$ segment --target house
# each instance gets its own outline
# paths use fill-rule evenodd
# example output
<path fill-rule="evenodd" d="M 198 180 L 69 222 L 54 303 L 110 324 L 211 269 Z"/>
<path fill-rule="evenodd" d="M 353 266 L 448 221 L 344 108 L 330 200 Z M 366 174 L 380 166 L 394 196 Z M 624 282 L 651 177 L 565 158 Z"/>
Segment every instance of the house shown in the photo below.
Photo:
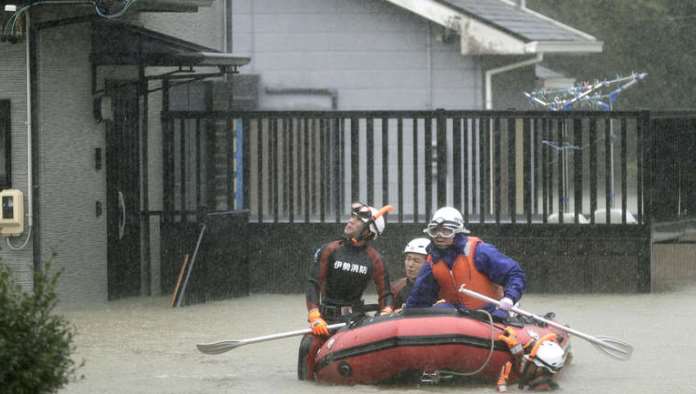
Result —
<path fill-rule="evenodd" d="M 391 109 L 488 109 L 527 108 L 522 91 L 534 89 L 534 64 L 539 64 L 548 53 L 574 55 L 601 52 L 603 43 L 591 36 L 526 8 L 523 1 L 493 0 L 405 0 L 371 1 L 366 0 L 294 1 L 270 0 L 260 1 L 242 0 L 234 2 L 232 15 L 233 45 L 235 51 L 251 58 L 250 64 L 241 72 L 260 75 L 259 106 L 264 109 L 339 109 L 344 110 Z"/>
<path fill-rule="evenodd" d="M 18 234 L 3 236 L 2 262 L 10 267 L 17 281 L 26 289 L 31 289 L 33 271 L 49 261 L 63 273 L 58 291 L 61 301 L 67 303 L 101 302 L 125 294 L 149 294 L 151 273 L 139 267 L 140 237 L 150 229 L 141 215 L 140 203 L 150 197 L 143 169 L 157 171 L 161 147 L 145 143 L 150 139 L 159 141 L 159 114 L 161 110 L 163 75 L 180 84 L 204 77 L 224 78 L 250 60 L 225 52 L 224 3 L 210 0 L 135 1 L 101 2 L 81 4 L 73 2 L 2 2 L 6 9 L 2 13 L 3 39 L 0 43 L 0 128 L 3 143 L 3 188 L 23 191 L 24 229 Z M 152 223 L 153 232 L 160 227 Z"/>
<path fill-rule="evenodd" d="M 3 188 L 22 190 L 25 226 L 19 234 L 4 237 L 7 245 L 0 252 L 1 261 L 10 266 L 18 282 L 29 290 L 33 271 L 49 260 L 63 272 L 59 293 L 62 303 L 100 302 L 124 296 L 158 294 L 162 288 L 161 213 L 168 203 L 185 213 L 187 196 L 197 198 L 189 188 L 182 200 L 172 198 L 163 168 L 181 170 L 171 182 L 183 188 L 190 173 L 170 157 L 175 148 L 185 149 L 185 137 L 174 142 L 173 132 L 159 116 L 162 111 L 244 108 L 261 109 L 396 110 L 524 108 L 522 90 L 534 88 L 534 66 L 547 54 L 578 54 L 602 51 L 602 43 L 593 37 L 525 8 L 524 2 L 457 0 L 256 0 L 125 0 L 84 5 L 71 2 L 9 4 L 1 19 L 5 40 L 0 43 L 0 134 L 4 151 Z M 195 120 L 177 123 L 179 130 L 202 127 Z"/>

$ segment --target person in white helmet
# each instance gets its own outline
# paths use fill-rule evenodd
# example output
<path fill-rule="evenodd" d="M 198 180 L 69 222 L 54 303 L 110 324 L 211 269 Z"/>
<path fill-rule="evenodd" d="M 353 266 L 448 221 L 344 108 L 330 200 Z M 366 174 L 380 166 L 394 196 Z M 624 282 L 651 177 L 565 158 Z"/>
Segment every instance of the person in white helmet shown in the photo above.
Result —
<path fill-rule="evenodd" d="M 394 299 L 394 308 L 401 308 L 407 299 L 409 294 L 415 283 L 416 278 L 428 254 L 427 248 L 430 244 L 430 240 L 426 238 L 415 238 L 408 243 L 403 251 L 404 261 L 405 276 L 399 279 L 391 284 L 391 289 Z"/>
<path fill-rule="evenodd" d="M 298 379 L 303 380 L 313 380 L 314 354 L 330 335 L 328 324 L 343 321 L 343 316 L 351 314 L 363 304 L 362 296 L 369 283 L 374 282 L 378 295 L 380 313 L 385 314 L 391 313 L 393 309 L 393 299 L 390 289 L 389 277 L 381 256 L 377 250 L 371 246 L 370 242 L 382 234 L 385 228 L 385 221 L 375 208 L 362 203 L 352 203 L 350 216 L 344 228 L 341 239 L 330 242 L 319 248 L 314 255 L 314 260 L 310 267 L 306 292 L 306 303 L 308 311 L 308 319 L 312 332 L 303 338 L 300 347 L 298 366 Z"/>
<path fill-rule="evenodd" d="M 550 391 L 558 389 L 559 385 L 554 379 L 556 374 L 564 367 L 568 353 L 557 342 L 555 334 L 548 334 L 528 345 L 531 351 L 523 356 L 519 365 L 519 378 L 518 387 L 523 390 L 538 391 Z"/>
<path fill-rule="evenodd" d="M 509 318 L 508 311 L 521 297 L 526 288 L 526 279 L 524 271 L 516 261 L 500 252 L 492 245 L 484 242 L 478 238 L 469 235 L 470 231 L 464 227 L 464 222 L 461 214 L 456 208 L 444 207 L 436 211 L 424 232 L 430 236 L 432 242 L 427 259 L 405 304 L 405 308 L 428 307 L 437 303 L 441 306 L 449 306 L 464 310 L 485 309 L 500 321 Z M 488 297 L 500 300 L 501 306 L 486 303 L 460 293 L 458 289 L 463 285 Z"/>
<path fill-rule="evenodd" d="M 531 335 L 527 343 L 518 343 L 517 330 L 509 326 L 498 336 L 498 340 L 505 342 L 513 356 L 512 360 L 507 362 L 501 371 L 496 385 L 499 392 L 507 391 L 507 383 L 510 372 L 514 366 L 518 373 L 518 387 L 523 390 L 540 391 L 547 391 L 554 390 L 559 387 L 553 378 L 564 366 L 569 353 L 561 347 L 555 333 L 549 333 L 540 338 L 536 335 Z"/>

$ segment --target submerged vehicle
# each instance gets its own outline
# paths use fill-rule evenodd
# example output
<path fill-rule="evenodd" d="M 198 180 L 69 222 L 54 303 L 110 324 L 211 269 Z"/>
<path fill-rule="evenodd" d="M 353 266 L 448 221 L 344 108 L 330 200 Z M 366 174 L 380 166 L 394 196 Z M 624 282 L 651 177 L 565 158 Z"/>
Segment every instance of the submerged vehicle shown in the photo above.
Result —
<path fill-rule="evenodd" d="M 321 346 L 315 356 L 314 377 L 319 383 L 340 384 L 372 384 L 398 382 L 438 383 L 442 381 L 457 381 L 463 378 L 486 382 L 497 382 L 504 376 L 506 382 L 515 382 L 524 374 L 525 364 L 555 373 L 562 368 L 570 351 L 569 335 L 564 331 L 541 322 L 519 316 L 506 323 L 494 322 L 486 312 L 462 313 L 452 308 L 435 308 L 407 309 L 397 314 L 369 317 L 358 321 L 338 331 Z M 514 333 L 521 350 L 516 357 L 510 343 L 501 339 L 510 332 Z M 546 360 L 535 353 L 547 352 Z"/>

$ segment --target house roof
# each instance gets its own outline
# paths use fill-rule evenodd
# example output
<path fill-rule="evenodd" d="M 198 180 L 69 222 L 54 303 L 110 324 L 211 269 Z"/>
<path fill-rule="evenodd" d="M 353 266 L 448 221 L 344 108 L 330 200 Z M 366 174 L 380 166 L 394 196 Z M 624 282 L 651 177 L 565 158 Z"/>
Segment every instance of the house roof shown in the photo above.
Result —
<path fill-rule="evenodd" d="M 511 54 L 515 55 L 541 53 L 576 53 L 601 52 L 603 43 L 593 36 L 508 0 L 425 0 L 417 2 L 410 0 L 387 0 L 458 33 L 462 41 L 462 54 Z"/>
<path fill-rule="evenodd" d="M 132 65 L 159 66 L 207 66 L 230 67 L 235 68 L 249 63 L 250 58 L 237 56 L 200 45 L 171 36 L 126 23 L 116 22 L 105 20 L 96 20 L 93 26 L 93 50 L 91 57 L 95 65 Z"/>
<path fill-rule="evenodd" d="M 441 0 L 441 2 L 452 6 L 474 17 L 491 24 L 527 42 L 534 41 L 580 41 L 596 40 L 594 37 L 535 12 L 525 7 L 521 7 L 513 3 L 499 0 Z"/>

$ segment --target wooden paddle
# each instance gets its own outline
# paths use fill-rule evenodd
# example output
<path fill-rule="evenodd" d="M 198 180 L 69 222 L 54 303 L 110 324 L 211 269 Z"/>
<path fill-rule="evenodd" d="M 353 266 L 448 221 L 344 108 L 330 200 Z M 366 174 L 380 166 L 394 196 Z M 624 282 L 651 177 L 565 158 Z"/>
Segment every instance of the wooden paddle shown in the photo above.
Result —
<path fill-rule="evenodd" d="M 184 273 L 186 269 L 189 257 L 189 255 L 185 253 L 182 263 L 180 267 L 180 271 L 178 277 L 172 296 L 171 301 L 171 306 L 176 307 L 177 300 L 179 296 L 181 283 L 183 278 Z"/>

